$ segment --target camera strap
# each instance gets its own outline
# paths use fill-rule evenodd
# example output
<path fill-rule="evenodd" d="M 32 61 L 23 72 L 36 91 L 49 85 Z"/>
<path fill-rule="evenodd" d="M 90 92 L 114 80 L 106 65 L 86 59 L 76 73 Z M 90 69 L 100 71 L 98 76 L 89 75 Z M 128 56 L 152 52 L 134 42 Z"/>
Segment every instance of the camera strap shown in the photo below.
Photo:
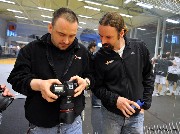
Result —
<path fill-rule="evenodd" d="M 72 51 L 72 52 L 68 58 L 67 62 L 67 66 L 65 66 L 65 70 L 61 78 L 63 78 L 67 73 L 70 67 L 71 66 L 75 56 L 74 53 L 74 51 Z M 69 62 L 68 63 L 68 61 L 69 61 Z"/>

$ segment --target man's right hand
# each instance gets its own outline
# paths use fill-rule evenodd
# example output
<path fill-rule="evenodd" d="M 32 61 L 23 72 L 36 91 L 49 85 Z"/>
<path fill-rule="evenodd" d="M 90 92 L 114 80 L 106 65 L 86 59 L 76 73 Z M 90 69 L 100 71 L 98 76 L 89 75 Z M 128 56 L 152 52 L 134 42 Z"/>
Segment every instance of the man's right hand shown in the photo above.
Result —
<path fill-rule="evenodd" d="M 140 109 L 140 107 L 136 102 L 129 100 L 126 98 L 122 97 L 118 97 L 117 102 L 116 104 L 118 109 L 120 109 L 125 116 L 129 118 L 131 114 L 132 116 L 135 112 L 135 110 L 130 106 L 133 105 L 137 108 Z"/>
<path fill-rule="evenodd" d="M 7 85 L 2 84 L 4 85 L 0 85 L 0 87 L 3 91 L 3 96 L 7 96 L 14 97 L 14 96 L 6 86 Z"/>
<path fill-rule="evenodd" d="M 40 91 L 42 95 L 42 97 L 48 101 L 48 102 L 52 102 L 57 101 L 55 100 L 59 97 L 57 95 L 53 94 L 50 90 L 51 85 L 54 84 L 63 84 L 57 79 L 50 79 L 46 80 L 38 79 L 33 79 L 30 84 L 30 85 L 32 89 L 32 90 L 36 91 Z"/>

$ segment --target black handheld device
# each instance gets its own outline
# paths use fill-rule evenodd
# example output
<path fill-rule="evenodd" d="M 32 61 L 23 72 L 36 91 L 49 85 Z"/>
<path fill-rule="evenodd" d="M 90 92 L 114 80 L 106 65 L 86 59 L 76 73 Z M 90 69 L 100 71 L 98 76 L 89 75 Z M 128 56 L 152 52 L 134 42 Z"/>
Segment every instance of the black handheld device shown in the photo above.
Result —
<path fill-rule="evenodd" d="M 141 107 L 144 105 L 144 102 L 140 100 L 139 99 L 136 103 Z M 133 105 L 130 106 L 134 109 L 138 109 Z"/>

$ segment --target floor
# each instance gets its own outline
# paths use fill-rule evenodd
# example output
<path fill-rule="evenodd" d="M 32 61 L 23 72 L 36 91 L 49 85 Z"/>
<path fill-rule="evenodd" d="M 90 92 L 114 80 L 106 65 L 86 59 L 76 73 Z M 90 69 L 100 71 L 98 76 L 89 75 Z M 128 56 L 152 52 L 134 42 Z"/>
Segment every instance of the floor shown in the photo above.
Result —
<path fill-rule="evenodd" d="M 146 134 L 180 134 L 180 94 L 167 96 L 163 95 L 158 97 L 153 94 L 152 106 L 149 110 L 145 111 L 144 132 Z M 28 121 L 25 119 L 24 114 L 24 106 L 25 96 L 22 95 L 17 93 L 12 90 L 13 93 L 16 94 L 16 98 L 13 102 L 7 109 L 7 110 L 3 112 L 3 120 L 1 125 L 0 126 L 0 134 L 25 134 L 28 128 Z M 101 109 L 99 108 L 92 108 L 91 103 L 91 97 L 86 97 L 86 107 L 83 113 L 82 112 L 83 124 L 83 130 L 84 134 L 101 134 L 101 129 L 102 131 L 101 124 Z M 9 88 L 11 88 L 11 87 L 10 83 L 9 85 L 6 80 L 13 66 L 12 64 L 0 64 L 0 83 L 6 83 Z M 180 91 L 180 87 L 178 87 L 179 92 Z M 170 88 L 172 89 L 172 85 Z"/>

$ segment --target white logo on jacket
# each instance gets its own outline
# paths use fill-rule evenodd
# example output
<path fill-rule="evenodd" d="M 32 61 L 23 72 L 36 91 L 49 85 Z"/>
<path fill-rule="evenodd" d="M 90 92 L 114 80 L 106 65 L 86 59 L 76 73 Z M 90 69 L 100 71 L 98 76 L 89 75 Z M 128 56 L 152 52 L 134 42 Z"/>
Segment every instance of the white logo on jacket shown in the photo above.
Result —
<path fill-rule="evenodd" d="M 135 52 L 131 52 L 131 55 L 135 54 Z"/>
<path fill-rule="evenodd" d="M 111 61 L 108 61 L 104 64 L 108 65 L 112 63 L 113 62 L 115 61 L 113 60 L 109 60 Z"/>
<path fill-rule="evenodd" d="M 79 57 L 76 55 L 75 54 L 75 59 L 81 59 L 81 57 Z"/>

